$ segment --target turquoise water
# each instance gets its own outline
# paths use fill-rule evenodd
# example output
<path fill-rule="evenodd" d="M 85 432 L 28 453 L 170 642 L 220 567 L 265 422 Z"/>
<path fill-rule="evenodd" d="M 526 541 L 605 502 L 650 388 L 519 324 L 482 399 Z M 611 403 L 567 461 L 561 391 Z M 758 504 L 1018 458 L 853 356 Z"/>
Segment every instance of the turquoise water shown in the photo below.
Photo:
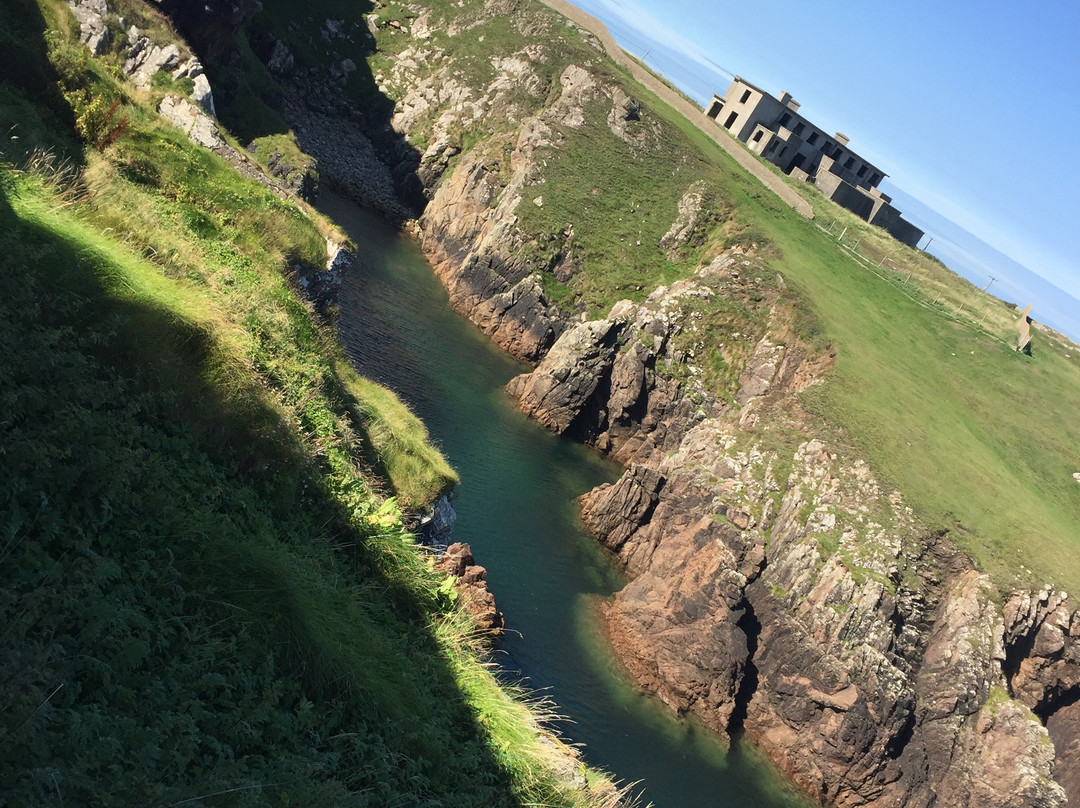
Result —
<path fill-rule="evenodd" d="M 345 200 L 325 193 L 319 207 L 342 226 L 359 247 L 360 265 L 344 280 L 338 331 L 350 359 L 361 373 L 395 390 L 423 420 L 462 480 L 453 503 L 458 516 L 454 539 L 469 542 L 478 561 L 488 569 L 488 581 L 509 628 L 500 657 L 505 674 L 551 700 L 565 720 L 557 727 L 567 740 L 584 745 L 587 761 L 614 774 L 659 808 L 775 808 L 802 805 L 769 766 L 741 746 L 729 754 L 706 730 L 675 717 L 664 705 L 629 686 L 598 633 L 593 615 L 595 604 L 621 587 L 620 577 L 599 545 L 585 534 L 576 512 L 575 498 L 600 483 L 616 480 L 620 470 L 591 450 L 556 437 L 520 414 L 502 389 L 509 379 L 527 369 L 493 347 L 477 329 L 450 309 L 446 295 L 415 242 Z"/>

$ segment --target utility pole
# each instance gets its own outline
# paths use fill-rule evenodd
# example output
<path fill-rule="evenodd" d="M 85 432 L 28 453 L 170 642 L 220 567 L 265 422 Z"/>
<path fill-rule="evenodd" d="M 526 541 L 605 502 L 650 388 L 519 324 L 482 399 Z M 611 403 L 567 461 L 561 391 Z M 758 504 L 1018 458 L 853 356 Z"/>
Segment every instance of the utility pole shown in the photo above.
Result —
<path fill-rule="evenodd" d="M 934 239 L 935 238 L 931 236 L 924 247 L 922 248 L 924 252 L 927 251 L 930 245 Z"/>
<path fill-rule="evenodd" d="M 994 282 L 997 280 L 995 277 L 991 276 L 990 280 L 987 284 L 982 290 L 985 294 L 989 288 L 992 284 Z"/>

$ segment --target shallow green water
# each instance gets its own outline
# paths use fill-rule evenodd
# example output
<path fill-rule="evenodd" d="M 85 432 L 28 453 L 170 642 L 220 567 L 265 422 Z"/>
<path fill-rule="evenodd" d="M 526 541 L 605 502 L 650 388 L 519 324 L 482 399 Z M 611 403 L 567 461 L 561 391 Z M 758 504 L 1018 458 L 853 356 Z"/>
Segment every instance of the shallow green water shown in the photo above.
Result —
<path fill-rule="evenodd" d="M 521 415 L 502 390 L 509 379 L 526 368 L 494 348 L 480 332 L 450 309 L 445 293 L 415 242 L 343 199 L 325 194 L 319 206 L 346 230 L 359 247 L 360 266 L 344 280 L 338 329 L 347 353 L 359 371 L 396 391 L 418 413 L 462 479 L 454 504 L 458 517 L 454 539 L 470 543 L 479 562 L 489 570 L 488 582 L 511 630 L 503 644 L 503 670 L 552 700 L 567 721 L 558 728 L 572 742 L 584 744 L 587 759 L 625 782 L 638 782 L 642 799 L 662 808 L 772 808 L 801 805 L 770 767 L 740 748 L 727 755 L 722 745 L 690 722 L 677 720 L 665 706 L 629 687 L 597 632 L 592 613 L 596 602 L 620 588 L 620 578 L 599 546 L 585 534 L 576 513 L 575 498 L 599 483 L 616 479 L 620 470 L 590 450 L 552 435 Z"/>

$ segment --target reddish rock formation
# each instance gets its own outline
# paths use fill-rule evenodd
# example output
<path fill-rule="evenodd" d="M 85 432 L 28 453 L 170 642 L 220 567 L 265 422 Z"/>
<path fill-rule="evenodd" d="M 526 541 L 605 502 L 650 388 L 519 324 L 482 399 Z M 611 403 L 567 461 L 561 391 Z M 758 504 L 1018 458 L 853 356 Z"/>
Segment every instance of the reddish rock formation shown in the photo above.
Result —
<path fill-rule="evenodd" d="M 455 587 L 459 594 L 466 609 L 475 619 L 479 628 L 497 638 L 502 635 L 505 626 L 503 615 L 497 608 L 494 597 L 486 586 L 487 572 L 485 568 L 476 564 L 469 545 L 465 543 L 454 543 L 449 546 L 444 554 L 435 564 L 435 569 L 456 579 Z"/>
<path fill-rule="evenodd" d="M 1061 784 L 1069 798 L 1070 803 L 1080 803 L 1080 702 L 1073 701 L 1067 705 L 1057 710 L 1047 721 L 1047 728 L 1056 751 L 1056 762 L 1054 772 L 1055 780 Z"/>

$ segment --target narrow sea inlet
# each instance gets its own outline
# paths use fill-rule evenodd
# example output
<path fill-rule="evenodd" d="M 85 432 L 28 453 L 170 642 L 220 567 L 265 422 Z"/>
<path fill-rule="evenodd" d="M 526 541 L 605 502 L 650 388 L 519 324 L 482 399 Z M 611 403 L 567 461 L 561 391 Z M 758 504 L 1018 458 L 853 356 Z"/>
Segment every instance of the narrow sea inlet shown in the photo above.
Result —
<path fill-rule="evenodd" d="M 703 729 L 677 718 L 657 700 L 640 694 L 625 682 L 600 635 L 594 615 L 596 604 L 622 586 L 620 576 L 598 544 L 585 533 L 576 514 L 575 498 L 599 483 L 615 481 L 620 470 L 593 451 L 550 434 L 518 412 L 502 389 L 508 380 L 527 368 L 497 350 L 477 329 L 450 309 L 445 293 L 417 245 L 377 217 L 326 191 L 319 205 L 358 244 L 358 267 L 344 279 L 338 330 L 348 356 L 361 373 L 395 390 L 426 423 L 432 436 L 463 479 L 452 505 L 459 515 L 453 538 L 470 543 L 478 562 L 488 569 L 488 584 L 506 618 L 508 633 L 497 658 L 506 676 L 551 701 L 563 720 L 557 728 L 567 740 L 583 745 L 587 760 L 627 783 L 636 782 L 635 793 L 658 808 L 775 808 L 804 804 L 769 765 L 741 745 L 729 753 Z"/>

